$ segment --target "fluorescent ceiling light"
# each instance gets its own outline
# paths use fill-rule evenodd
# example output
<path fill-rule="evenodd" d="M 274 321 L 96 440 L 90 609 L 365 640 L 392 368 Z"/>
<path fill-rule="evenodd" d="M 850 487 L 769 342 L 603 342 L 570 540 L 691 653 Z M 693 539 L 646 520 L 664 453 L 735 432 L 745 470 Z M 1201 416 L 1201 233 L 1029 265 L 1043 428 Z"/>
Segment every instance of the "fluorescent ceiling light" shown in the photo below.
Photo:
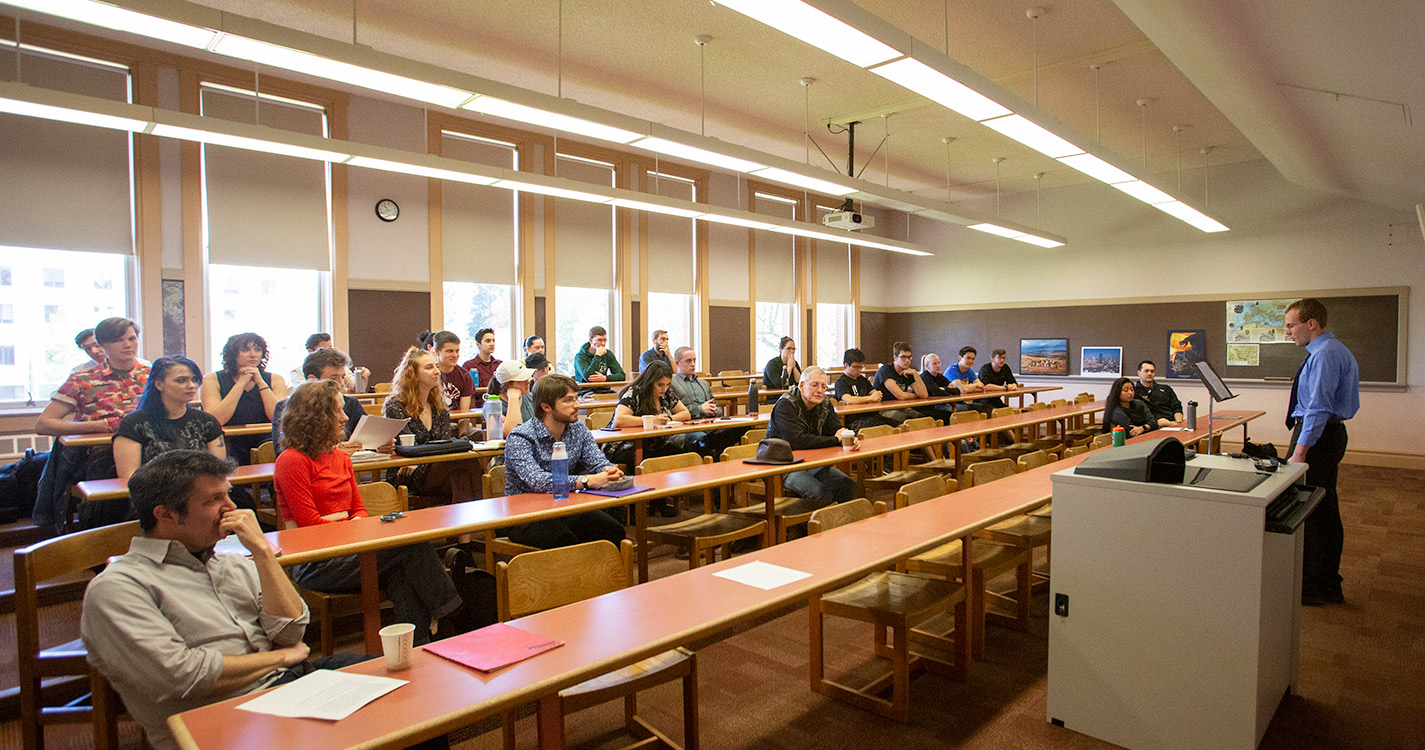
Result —
<path fill-rule="evenodd" d="M 141 132 L 149 125 L 146 121 L 92 112 L 84 110 L 41 104 L 19 99 L 0 97 L 0 113 L 5 113 L 110 129 Z"/>
<path fill-rule="evenodd" d="M 521 181 L 505 179 L 501 179 L 492 184 L 497 187 L 523 192 L 527 192 L 588 202 L 599 203 L 611 203 L 611 197 L 576 190 Z"/>
<path fill-rule="evenodd" d="M 471 92 L 376 70 L 265 42 L 223 33 L 211 49 L 216 53 L 296 72 L 454 109 L 477 95 Z"/>
<path fill-rule="evenodd" d="M 861 241 L 850 243 L 865 247 L 879 249 L 916 256 L 927 257 L 933 255 L 928 252 L 901 247 L 870 241 Z"/>
<path fill-rule="evenodd" d="M 702 216 L 705 212 L 669 206 L 643 201 L 619 198 L 612 201 L 612 206 L 686 218 L 696 218 Z"/>
<path fill-rule="evenodd" d="M 753 229 L 766 230 L 770 230 L 774 225 L 767 222 L 744 218 L 736 216 L 714 214 L 708 213 L 697 218 L 703 221 L 745 227 Z"/>
<path fill-rule="evenodd" d="M 1084 149 L 1078 147 L 1019 114 L 987 120 L 980 123 L 1052 158 L 1059 158 L 1084 153 Z"/>
<path fill-rule="evenodd" d="M 752 172 L 758 177 L 832 195 L 842 196 L 857 192 L 857 188 L 849 187 L 818 178 L 774 167 L 770 167 Z"/>
<path fill-rule="evenodd" d="M 5 4 L 119 31 L 162 40 L 194 48 L 207 48 L 218 32 L 208 29 L 180 23 L 92 0 L 4 0 Z"/>
<path fill-rule="evenodd" d="M 1141 180 L 1132 180 L 1134 181 L 1112 184 L 1113 187 L 1151 205 L 1169 202 L 1175 200 L 1172 196 Z"/>
<path fill-rule="evenodd" d="M 1030 234 L 1024 234 L 1013 239 L 1043 248 L 1051 248 L 1062 247 L 1065 243 L 1045 238 L 1038 237 Z"/>
<path fill-rule="evenodd" d="M 1213 232 L 1228 231 L 1227 227 L 1190 206 L 1179 201 L 1172 201 L 1167 203 L 1155 204 L 1154 207 L 1179 219 L 1205 232 Z"/>
<path fill-rule="evenodd" d="M 490 96 L 479 96 L 463 104 L 461 108 L 521 122 L 622 144 L 628 144 L 644 136 L 619 128 L 531 107 Z"/>
<path fill-rule="evenodd" d="M 156 123 L 150 131 L 153 135 L 203 143 L 207 145 L 215 145 L 306 159 L 342 163 L 351 158 L 351 154 L 293 145 L 276 141 L 240 136 L 200 129 Z"/>
<path fill-rule="evenodd" d="M 1190 219 L 1186 220 L 1187 223 L 1202 231 L 1210 233 L 1221 232 L 1230 230 L 1227 226 L 1207 216 L 1197 219 Z"/>
<path fill-rule="evenodd" d="M 718 0 L 717 4 L 734 10 L 863 68 L 902 56 L 901 52 L 832 16 L 799 0 Z"/>
<path fill-rule="evenodd" d="M 766 165 L 734 157 L 656 137 L 647 137 L 629 144 L 636 147 L 675 157 L 741 172 L 750 172 L 766 168 Z"/>
<path fill-rule="evenodd" d="M 1020 231 L 1011 229 L 988 223 L 980 223 L 982 224 L 969 225 L 968 228 L 987 233 L 1013 239 L 1023 236 L 1025 233 Z"/>
<path fill-rule="evenodd" d="M 1109 184 L 1113 184 L 1131 181 L 1135 179 L 1131 174 L 1113 166 L 1100 158 L 1091 154 L 1085 153 L 1072 156 L 1062 157 L 1057 160 L 1093 178 Z"/>
<path fill-rule="evenodd" d="M 973 120 L 980 121 L 1012 114 L 1011 110 L 918 60 L 909 57 L 873 68 L 871 72 L 875 73 Z"/>
<path fill-rule="evenodd" d="M 490 177 L 451 170 L 424 166 L 362 156 L 355 156 L 345 163 L 350 166 L 367 168 L 478 185 L 493 185 L 498 178 Z"/>

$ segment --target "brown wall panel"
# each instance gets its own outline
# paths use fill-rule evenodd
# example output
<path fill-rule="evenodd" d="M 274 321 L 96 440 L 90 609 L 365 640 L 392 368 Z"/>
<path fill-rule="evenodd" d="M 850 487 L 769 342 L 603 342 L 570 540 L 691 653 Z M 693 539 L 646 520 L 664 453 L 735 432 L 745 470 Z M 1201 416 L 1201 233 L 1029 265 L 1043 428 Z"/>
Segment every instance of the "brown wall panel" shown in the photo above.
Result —
<path fill-rule="evenodd" d="M 751 364 L 745 360 L 751 344 L 749 331 L 751 312 L 749 307 L 731 307 L 709 306 L 709 325 L 710 337 L 708 362 L 702 363 L 702 369 L 714 373 L 724 370 L 740 370 L 747 371 Z"/>
<path fill-rule="evenodd" d="M 351 339 L 349 353 L 355 364 L 367 367 L 371 373 L 371 383 L 391 381 L 396 366 L 407 348 L 414 345 L 418 334 L 430 328 L 430 294 L 425 292 L 353 289 L 348 292 Z"/>
<path fill-rule="evenodd" d="M 534 333 L 542 338 L 547 338 L 546 327 L 546 312 L 545 297 L 537 295 L 534 299 Z M 521 341 L 530 334 L 526 333 L 521 335 Z"/>

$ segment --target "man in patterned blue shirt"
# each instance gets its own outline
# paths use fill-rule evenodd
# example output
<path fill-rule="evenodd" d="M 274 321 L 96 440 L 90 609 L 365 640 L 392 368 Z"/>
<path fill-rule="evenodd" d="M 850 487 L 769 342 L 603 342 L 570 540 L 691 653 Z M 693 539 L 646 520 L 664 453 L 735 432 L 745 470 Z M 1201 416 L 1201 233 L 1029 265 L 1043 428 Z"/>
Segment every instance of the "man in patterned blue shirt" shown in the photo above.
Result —
<path fill-rule="evenodd" d="M 1307 355 L 1292 384 L 1286 425 L 1293 429 L 1289 461 L 1309 464 L 1305 480 L 1307 484 L 1324 488 L 1327 495 L 1306 520 L 1304 547 L 1302 603 L 1309 605 L 1344 602 L 1339 566 L 1344 534 L 1338 506 L 1337 483 L 1338 465 L 1344 456 L 1348 439 L 1344 422 L 1352 418 L 1359 409 L 1359 377 L 1357 363 L 1350 351 L 1326 329 L 1327 311 L 1319 299 L 1305 298 L 1291 304 L 1285 314 L 1285 325 L 1288 335 L 1296 345 L 1307 348 Z"/>
<path fill-rule="evenodd" d="M 508 436 L 505 447 L 506 477 L 506 495 L 552 492 L 551 456 L 554 443 L 563 441 L 567 454 L 571 490 L 601 487 L 609 481 L 622 478 L 622 470 L 609 462 L 579 417 L 578 386 L 572 378 L 552 373 L 537 380 L 532 393 L 535 418 L 520 424 Z M 546 549 L 605 539 L 617 545 L 625 538 L 625 530 L 620 522 L 602 509 L 540 521 L 508 529 L 508 536 L 512 542 Z"/>

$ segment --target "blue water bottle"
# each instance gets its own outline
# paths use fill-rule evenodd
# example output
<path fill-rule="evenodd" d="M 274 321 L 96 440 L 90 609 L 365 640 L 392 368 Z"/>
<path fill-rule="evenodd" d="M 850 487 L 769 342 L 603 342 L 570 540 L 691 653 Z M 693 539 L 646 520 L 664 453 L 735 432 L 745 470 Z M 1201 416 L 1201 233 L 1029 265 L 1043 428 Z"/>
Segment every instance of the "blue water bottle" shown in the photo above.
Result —
<path fill-rule="evenodd" d="M 569 495 L 569 488 L 568 461 L 566 448 L 564 442 L 555 442 L 552 449 L 551 462 L 552 486 L 553 498 L 558 499 L 567 499 Z"/>

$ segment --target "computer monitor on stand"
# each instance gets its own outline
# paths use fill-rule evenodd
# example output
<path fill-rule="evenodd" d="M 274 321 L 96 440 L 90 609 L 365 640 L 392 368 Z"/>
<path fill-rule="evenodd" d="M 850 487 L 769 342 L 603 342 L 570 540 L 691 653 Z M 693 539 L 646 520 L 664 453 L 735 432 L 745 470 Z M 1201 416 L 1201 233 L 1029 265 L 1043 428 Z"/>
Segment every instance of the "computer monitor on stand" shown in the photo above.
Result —
<path fill-rule="evenodd" d="M 1209 394 L 1209 433 L 1208 437 L 1209 453 L 1212 453 L 1213 441 L 1213 429 L 1215 417 L 1215 403 L 1235 398 L 1236 394 L 1232 393 L 1226 384 L 1205 359 L 1193 363 L 1198 377 Z M 1231 419 L 1225 415 L 1223 419 Z"/>

